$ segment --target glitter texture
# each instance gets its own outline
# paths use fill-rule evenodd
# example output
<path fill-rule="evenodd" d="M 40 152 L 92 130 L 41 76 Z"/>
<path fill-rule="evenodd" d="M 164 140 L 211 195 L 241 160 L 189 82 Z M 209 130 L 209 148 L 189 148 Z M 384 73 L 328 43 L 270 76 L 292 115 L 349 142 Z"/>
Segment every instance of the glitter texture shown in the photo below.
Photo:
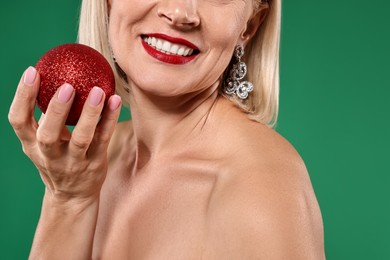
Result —
<path fill-rule="evenodd" d="M 115 93 L 115 80 L 113 72 L 109 63 L 99 52 L 92 48 L 81 44 L 64 44 L 50 50 L 42 56 L 36 65 L 36 69 L 40 73 L 41 81 L 40 89 L 37 99 L 37 105 L 44 114 L 51 99 L 62 84 L 67 83 L 71 84 L 76 91 L 74 100 L 70 112 L 66 121 L 66 125 L 76 125 L 81 113 L 84 104 L 91 89 L 95 86 L 102 88 L 106 95 L 105 104 L 107 103 L 109 97 Z"/>

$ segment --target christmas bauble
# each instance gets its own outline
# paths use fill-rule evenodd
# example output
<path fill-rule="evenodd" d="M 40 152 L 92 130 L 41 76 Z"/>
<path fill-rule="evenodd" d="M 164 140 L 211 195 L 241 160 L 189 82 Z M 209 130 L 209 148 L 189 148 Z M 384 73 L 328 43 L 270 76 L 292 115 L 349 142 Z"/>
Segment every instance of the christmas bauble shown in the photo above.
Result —
<path fill-rule="evenodd" d="M 41 80 L 40 87 L 37 99 L 37 105 L 44 114 L 51 99 L 62 84 L 67 83 L 71 84 L 75 90 L 75 97 L 66 122 L 67 125 L 76 125 L 80 116 L 85 102 L 91 89 L 95 86 L 100 87 L 105 93 L 105 103 L 107 103 L 109 97 L 115 93 L 115 78 L 111 67 L 107 60 L 98 51 L 88 46 L 74 43 L 61 45 L 50 50 L 42 56 L 36 64 L 36 68 L 40 75 Z"/>

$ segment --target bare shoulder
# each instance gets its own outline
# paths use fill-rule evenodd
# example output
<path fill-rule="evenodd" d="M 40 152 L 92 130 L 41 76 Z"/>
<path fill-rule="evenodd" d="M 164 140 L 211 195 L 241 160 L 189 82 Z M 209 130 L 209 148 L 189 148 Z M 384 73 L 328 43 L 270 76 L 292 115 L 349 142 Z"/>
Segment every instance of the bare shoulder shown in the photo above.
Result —
<path fill-rule="evenodd" d="M 130 140 L 133 136 L 133 130 L 132 123 L 129 119 L 128 121 L 119 122 L 116 127 L 110 142 L 109 148 L 108 149 L 109 161 L 112 161 L 113 158 L 117 158 L 117 155 L 122 152 L 124 142 L 129 142 Z"/>
<path fill-rule="evenodd" d="M 272 129 L 257 123 L 241 124 L 237 133 L 233 133 L 236 155 L 231 158 L 230 170 L 225 175 L 221 177 L 210 202 L 210 227 L 213 231 L 210 236 L 212 248 L 212 252 L 218 255 L 223 252 L 231 256 L 236 255 L 246 259 L 324 259 L 323 225 L 320 209 L 311 182 L 310 178 L 303 161 L 292 145 Z M 223 237 L 223 240 L 217 238 Z"/>

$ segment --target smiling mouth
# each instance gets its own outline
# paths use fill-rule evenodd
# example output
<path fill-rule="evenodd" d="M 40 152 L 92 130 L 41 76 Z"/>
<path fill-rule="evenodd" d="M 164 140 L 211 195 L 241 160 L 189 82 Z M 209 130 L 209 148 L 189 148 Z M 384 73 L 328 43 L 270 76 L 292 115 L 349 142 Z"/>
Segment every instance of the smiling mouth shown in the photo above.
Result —
<path fill-rule="evenodd" d="M 181 44 L 173 43 L 167 40 L 156 37 L 144 35 L 142 35 L 142 40 L 154 49 L 163 53 L 171 55 L 175 55 L 179 56 L 186 57 L 200 53 L 199 52 L 199 50 L 191 48 L 187 46 Z"/>

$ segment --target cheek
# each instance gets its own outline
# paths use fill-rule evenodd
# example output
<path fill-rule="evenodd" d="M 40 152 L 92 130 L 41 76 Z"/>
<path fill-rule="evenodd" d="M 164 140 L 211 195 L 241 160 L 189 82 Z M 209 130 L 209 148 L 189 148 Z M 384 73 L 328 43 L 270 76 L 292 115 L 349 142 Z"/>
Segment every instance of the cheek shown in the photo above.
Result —
<path fill-rule="evenodd" d="M 132 36 L 136 37 L 136 33 L 134 33 L 135 26 L 137 23 L 137 19 L 140 20 L 137 16 L 137 10 L 131 9 L 126 5 L 122 4 L 123 1 L 114 1 L 110 14 L 109 20 L 108 35 L 110 45 L 118 62 L 120 62 L 123 53 L 127 52 L 128 41 L 132 40 Z M 116 5 L 115 3 L 121 3 Z"/>
<path fill-rule="evenodd" d="M 246 24 L 245 14 L 245 10 L 241 6 L 233 5 L 228 8 L 214 8 L 204 12 L 206 14 L 203 20 L 204 22 L 204 28 L 206 37 L 211 41 L 210 44 L 219 45 L 224 48 L 227 45 L 236 45 L 238 42 L 241 34 L 245 28 Z"/>
<path fill-rule="evenodd" d="M 109 30 L 110 36 L 119 38 L 123 33 L 127 33 L 131 32 L 133 26 L 137 24 L 138 22 L 143 20 L 147 12 L 148 8 L 147 4 L 140 5 L 142 4 L 131 3 L 134 1 L 128 1 L 118 0 L 113 2 L 111 8 L 109 20 L 110 25 Z"/>

